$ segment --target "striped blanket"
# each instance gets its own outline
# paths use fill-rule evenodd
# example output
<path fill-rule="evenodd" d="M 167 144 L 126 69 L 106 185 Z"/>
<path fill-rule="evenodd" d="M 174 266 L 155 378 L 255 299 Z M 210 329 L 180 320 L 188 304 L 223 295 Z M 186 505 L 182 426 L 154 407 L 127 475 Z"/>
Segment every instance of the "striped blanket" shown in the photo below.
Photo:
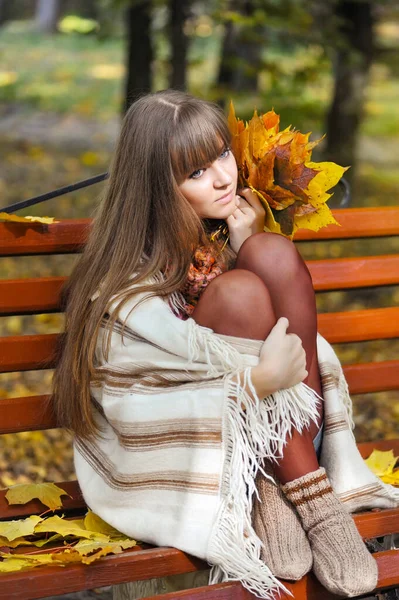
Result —
<path fill-rule="evenodd" d="M 107 325 L 105 321 L 97 339 L 96 374 L 92 382 L 93 411 L 102 433 L 96 440 L 75 439 L 75 468 L 84 497 L 89 507 L 111 525 L 135 539 L 160 546 L 173 546 L 206 560 L 212 565 L 210 583 L 238 579 L 252 592 L 263 598 L 270 598 L 275 592 L 284 588 L 260 559 L 261 543 L 252 526 L 251 515 L 256 475 L 264 460 L 281 456 L 285 438 L 293 427 L 301 431 L 315 417 L 319 400 L 315 393 L 303 383 L 260 400 L 251 384 L 250 368 L 257 363 L 262 342 L 214 334 L 212 330 L 197 325 L 193 319 L 182 321 L 174 315 L 167 301 L 158 297 L 146 298 L 138 305 L 143 296 L 135 295 L 121 310 L 112 332 L 111 351 L 106 361 L 102 349 Z M 336 390 L 341 386 L 342 395 L 338 400 L 338 411 L 347 435 L 351 422 L 350 399 L 342 383 L 339 363 L 327 341 L 319 338 L 319 356 L 325 387 Z M 342 430 L 335 417 L 327 411 L 325 439 L 337 437 Z M 335 447 L 327 456 L 323 445 L 322 459 L 332 473 L 337 462 Z M 350 429 L 350 444 L 356 448 Z"/>

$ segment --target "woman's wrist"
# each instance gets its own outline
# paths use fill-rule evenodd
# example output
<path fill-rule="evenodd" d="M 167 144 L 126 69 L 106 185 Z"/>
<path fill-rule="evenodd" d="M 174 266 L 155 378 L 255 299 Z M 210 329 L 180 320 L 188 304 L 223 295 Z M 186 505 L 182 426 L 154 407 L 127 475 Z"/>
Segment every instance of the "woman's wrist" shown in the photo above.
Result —
<path fill-rule="evenodd" d="M 257 394 L 258 398 L 263 398 L 275 392 L 278 388 L 273 386 L 272 381 L 272 377 L 266 373 L 263 365 L 261 363 L 251 368 L 251 378 L 252 384 Z"/>

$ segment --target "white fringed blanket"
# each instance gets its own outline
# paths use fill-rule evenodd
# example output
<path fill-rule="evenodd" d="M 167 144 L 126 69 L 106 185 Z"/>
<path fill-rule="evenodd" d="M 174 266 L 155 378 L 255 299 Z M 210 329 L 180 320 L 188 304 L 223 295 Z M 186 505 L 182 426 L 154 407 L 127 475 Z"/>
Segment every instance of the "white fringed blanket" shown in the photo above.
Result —
<path fill-rule="evenodd" d="M 109 361 L 105 362 L 102 351 L 103 328 L 97 343 L 97 376 L 92 386 L 93 410 L 104 435 L 95 441 L 75 439 L 75 464 L 77 476 L 86 502 L 91 509 L 114 527 L 135 539 L 160 546 L 173 546 L 206 560 L 213 565 L 210 583 L 237 579 L 258 596 L 268 598 L 283 587 L 259 558 L 261 544 L 250 522 L 256 474 L 266 457 L 277 457 L 281 454 L 285 437 L 292 427 L 300 430 L 314 419 L 319 399 L 304 383 L 259 400 L 250 382 L 250 367 L 257 364 L 262 342 L 218 335 L 211 330 L 197 325 L 193 319 L 183 321 L 174 316 L 167 302 L 158 297 L 149 298 L 131 312 L 143 296 L 135 296 L 119 314 L 120 322 L 113 332 Z M 340 380 L 341 371 L 331 347 L 320 337 L 319 344 L 319 361 L 324 369 L 323 379 L 330 391 L 338 385 L 342 392 L 337 405 L 344 422 L 339 432 L 350 436 L 349 447 L 357 452 L 353 436 L 350 430 L 350 399 Z M 323 444 L 323 460 L 332 474 L 340 453 L 335 445 L 327 457 Z M 398 497 L 384 490 L 384 501 L 398 504 Z M 339 435 L 332 431 L 327 418 L 325 437 L 331 440 Z M 247 383 L 252 391 L 252 399 L 244 390 Z M 233 380 L 238 372 L 243 373 L 238 383 Z M 122 338 L 121 325 L 124 321 L 125 327 Z M 351 479 L 349 491 L 354 487 Z"/>

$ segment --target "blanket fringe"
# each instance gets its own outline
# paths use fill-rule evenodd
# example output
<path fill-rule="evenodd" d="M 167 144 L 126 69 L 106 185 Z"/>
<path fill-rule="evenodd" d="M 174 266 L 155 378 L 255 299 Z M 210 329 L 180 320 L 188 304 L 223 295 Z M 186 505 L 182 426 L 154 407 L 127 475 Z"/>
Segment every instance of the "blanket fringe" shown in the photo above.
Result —
<path fill-rule="evenodd" d="M 243 382 L 238 372 L 234 377 L 229 374 L 226 378 L 226 416 L 223 428 L 223 437 L 225 448 L 225 456 L 221 495 L 222 503 L 210 547 L 211 551 L 209 560 L 217 565 L 212 568 L 210 583 L 215 583 L 232 580 L 239 580 L 250 591 L 261 598 L 270 599 L 282 591 L 289 594 L 287 590 L 260 558 L 260 554 L 262 543 L 254 531 L 251 518 L 253 495 L 257 493 L 255 485 L 256 475 L 265 458 L 277 459 L 282 453 L 286 437 L 294 427 L 300 431 L 316 418 L 319 397 L 305 384 L 300 384 L 290 389 L 280 391 L 260 401 L 251 382 L 251 368 L 246 368 L 243 374 Z"/>
<path fill-rule="evenodd" d="M 189 326 L 188 355 L 189 365 L 200 359 L 200 352 L 203 350 L 208 368 L 207 376 L 212 377 L 216 377 L 225 375 L 227 371 L 236 371 L 242 367 L 242 357 L 237 350 L 214 333 L 214 330 L 198 325 L 193 319 L 189 319 Z M 218 365 L 216 362 L 215 357 L 217 357 Z"/>

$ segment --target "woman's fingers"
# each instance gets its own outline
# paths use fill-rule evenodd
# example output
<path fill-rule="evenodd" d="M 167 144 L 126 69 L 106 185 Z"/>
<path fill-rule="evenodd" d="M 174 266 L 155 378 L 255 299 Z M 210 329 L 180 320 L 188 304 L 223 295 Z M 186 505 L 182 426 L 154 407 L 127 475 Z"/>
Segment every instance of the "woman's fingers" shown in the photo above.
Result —
<path fill-rule="evenodd" d="M 239 190 L 239 195 L 244 199 L 245 206 L 249 206 L 258 212 L 262 211 L 265 212 L 265 210 L 257 194 L 249 188 L 244 188 Z"/>

